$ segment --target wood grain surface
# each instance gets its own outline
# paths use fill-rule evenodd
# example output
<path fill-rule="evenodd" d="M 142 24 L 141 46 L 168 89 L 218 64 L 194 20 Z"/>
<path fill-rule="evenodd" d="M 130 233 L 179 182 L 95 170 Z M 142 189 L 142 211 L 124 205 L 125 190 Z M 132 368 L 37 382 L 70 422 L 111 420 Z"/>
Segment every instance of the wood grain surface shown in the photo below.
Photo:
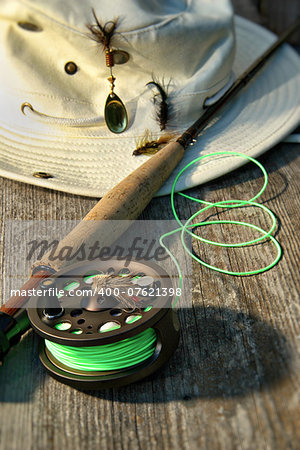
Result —
<path fill-rule="evenodd" d="M 132 449 L 299 449 L 300 435 L 299 418 L 299 219 L 300 198 L 299 185 L 299 144 L 280 144 L 259 158 L 269 173 L 269 185 L 261 200 L 278 216 L 276 236 L 283 248 L 283 256 L 278 265 L 267 273 L 243 278 L 220 274 L 193 263 L 193 308 L 178 310 L 182 331 L 179 347 L 167 366 L 149 379 L 117 390 L 84 393 L 63 385 L 46 375 L 38 359 L 37 337 L 30 331 L 17 347 L 12 350 L 0 370 L 0 450 L 29 449 L 111 449 L 115 450 Z M 0 230 L 0 263 L 3 269 L 5 223 L 10 220 L 80 220 L 95 204 L 96 200 L 48 190 L 0 178 L 2 196 Z M 262 176 L 258 168 L 248 165 L 220 179 L 188 191 L 190 195 L 209 200 L 232 198 L 250 198 L 262 184 Z M 256 245 L 247 250 L 230 251 L 194 244 L 194 251 L 207 262 L 221 264 L 233 270 L 241 270 L 251 263 L 256 267 L 272 258 L 275 253 L 270 245 Z M 153 199 L 140 218 L 145 220 L 172 219 L 172 214 L 169 197 Z M 223 226 L 218 228 L 202 230 L 204 236 L 214 239 L 241 239 L 249 237 L 239 230 Z M 247 1 L 236 2 L 239 13 L 259 22 L 261 18 L 256 2 Z M 258 224 L 266 228 L 269 222 L 264 216 L 249 208 L 242 208 L 243 220 Z M 187 218 L 198 208 L 188 200 L 178 197 L 175 202 L 182 218 Z M 1 273 L 0 284 L 3 302 L 9 297 Z M 237 218 L 237 212 L 230 210 L 219 216 Z"/>

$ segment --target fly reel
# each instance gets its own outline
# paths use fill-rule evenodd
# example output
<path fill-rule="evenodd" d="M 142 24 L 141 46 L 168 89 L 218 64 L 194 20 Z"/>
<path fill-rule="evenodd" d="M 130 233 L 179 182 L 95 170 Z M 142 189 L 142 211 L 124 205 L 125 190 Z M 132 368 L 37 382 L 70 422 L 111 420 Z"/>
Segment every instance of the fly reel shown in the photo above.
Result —
<path fill-rule="evenodd" d="M 175 292 L 170 277 L 161 267 L 151 262 L 132 261 L 125 266 L 124 261 L 117 260 L 87 262 L 71 266 L 40 282 L 40 288 L 36 295 L 31 298 L 28 314 L 32 327 L 44 339 L 40 345 L 40 358 L 43 365 L 52 376 L 62 382 L 80 389 L 91 390 L 122 386 L 139 380 L 153 373 L 169 359 L 177 347 L 179 338 L 179 322 L 176 314 L 172 308 Z"/>

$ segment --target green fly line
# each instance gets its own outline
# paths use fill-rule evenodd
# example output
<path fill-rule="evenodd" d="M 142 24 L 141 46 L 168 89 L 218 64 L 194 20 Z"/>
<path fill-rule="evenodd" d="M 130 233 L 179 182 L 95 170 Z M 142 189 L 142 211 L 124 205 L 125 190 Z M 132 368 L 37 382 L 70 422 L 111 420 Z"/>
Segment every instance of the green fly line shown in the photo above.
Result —
<path fill-rule="evenodd" d="M 264 205 L 254 202 L 260 197 L 267 187 L 268 181 L 268 176 L 264 167 L 255 159 L 243 153 L 228 151 L 219 151 L 198 157 L 185 166 L 177 175 L 173 183 L 171 193 L 171 205 L 173 214 L 180 227 L 165 234 L 160 237 L 160 243 L 172 259 L 177 269 L 179 276 L 179 287 L 181 290 L 182 284 L 182 271 L 175 257 L 164 243 L 164 239 L 176 233 L 180 232 L 182 245 L 186 251 L 195 261 L 208 268 L 228 275 L 241 276 L 246 276 L 258 274 L 266 271 L 275 266 L 280 259 L 282 254 L 282 250 L 280 245 L 272 235 L 277 223 L 276 218 L 272 211 Z M 264 177 L 264 182 L 262 187 L 258 193 L 249 200 L 233 200 L 233 199 L 217 202 L 210 202 L 190 196 L 179 191 L 177 194 L 205 206 L 199 210 L 188 219 L 184 225 L 180 219 L 175 208 L 174 197 L 177 183 L 179 179 L 189 167 L 206 158 L 223 155 L 240 157 L 249 160 L 258 166 L 262 172 Z M 215 266 L 209 264 L 199 258 L 188 248 L 185 240 L 187 234 L 201 242 L 216 246 L 233 248 L 250 246 L 264 240 L 269 239 L 276 248 L 277 253 L 273 261 L 269 264 L 261 268 L 255 270 L 237 271 L 231 271 Z M 204 212 L 212 208 L 239 208 L 249 206 L 259 208 L 265 212 L 271 217 L 272 223 L 270 229 L 266 231 L 253 224 L 241 221 L 229 220 L 214 220 L 191 223 L 196 218 Z M 241 226 L 256 230 L 262 235 L 258 238 L 247 241 L 235 243 L 227 243 L 212 241 L 204 238 L 189 230 L 192 228 L 196 229 L 202 226 L 213 225 L 228 224 Z M 173 308 L 179 299 L 178 295 L 173 302 Z"/>
<path fill-rule="evenodd" d="M 173 213 L 179 227 L 161 236 L 160 243 L 170 256 L 176 266 L 179 276 L 179 288 L 182 288 L 182 272 L 178 261 L 164 243 L 164 239 L 180 231 L 182 245 L 188 254 L 199 263 L 208 268 L 228 275 L 243 276 L 252 275 L 264 272 L 273 267 L 280 259 L 282 252 L 280 245 L 272 235 L 277 223 L 275 215 L 265 206 L 256 202 L 265 190 L 268 183 L 267 173 L 263 166 L 255 159 L 239 152 L 220 151 L 198 157 L 185 166 L 178 174 L 173 183 L 171 193 L 171 205 Z M 255 163 L 262 171 L 264 178 L 263 186 L 257 194 L 249 200 L 227 200 L 214 203 L 195 198 L 178 191 L 179 195 L 205 206 L 194 214 L 183 224 L 179 217 L 175 208 L 174 198 L 177 182 L 188 168 L 206 158 L 224 155 L 241 157 Z M 152 327 L 137 335 L 119 342 L 99 346 L 85 347 L 72 347 L 59 344 L 46 340 L 46 346 L 49 352 L 59 361 L 68 367 L 84 371 L 105 371 L 125 369 L 141 363 L 154 354 L 156 346 L 156 332 Z M 269 239 L 277 250 L 277 255 L 271 263 L 259 269 L 238 272 L 226 270 L 209 264 L 199 258 L 188 248 L 185 240 L 187 235 L 203 243 L 217 246 L 238 248 L 252 245 L 264 240 Z M 199 215 L 212 208 L 237 208 L 249 206 L 261 209 L 270 216 L 272 222 L 268 232 L 253 224 L 241 221 L 231 220 L 216 220 L 193 222 Z M 260 233 L 259 237 L 248 241 L 235 243 L 227 243 L 212 241 L 195 234 L 192 230 L 204 225 L 231 224 L 256 230 Z M 172 307 L 176 306 L 179 296 L 174 299 Z"/>
<path fill-rule="evenodd" d="M 105 371 L 125 369 L 141 363 L 154 354 L 156 346 L 156 333 L 153 328 L 149 328 L 137 335 L 118 342 L 99 346 L 85 347 L 75 347 L 67 346 L 55 343 L 45 339 L 46 347 L 50 352 L 58 361 L 71 368 L 84 371 Z"/>

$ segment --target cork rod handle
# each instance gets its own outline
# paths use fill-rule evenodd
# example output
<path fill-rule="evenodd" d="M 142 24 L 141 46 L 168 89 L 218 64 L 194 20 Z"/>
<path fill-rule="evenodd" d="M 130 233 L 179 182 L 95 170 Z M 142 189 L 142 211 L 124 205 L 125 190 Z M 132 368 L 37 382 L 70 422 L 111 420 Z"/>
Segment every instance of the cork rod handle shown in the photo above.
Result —
<path fill-rule="evenodd" d="M 61 240 L 56 251 L 57 254 L 64 247 L 70 246 L 74 251 L 82 245 L 90 240 L 95 239 L 95 236 L 101 236 L 101 242 L 108 246 L 125 232 L 129 225 L 128 221 L 136 219 L 146 207 L 155 194 L 171 174 L 183 157 L 184 153 L 184 147 L 177 142 L 171 142 L 162 149 L 115 186 L 100 200 L 84 218 L 65 238 Z M 34 264 L 34 268 L 38 265 L 48 266 L 57 271 L 62 267 L 66 265 L 66 261 L 50 261 L 50 252 L 44 256 L 42 260 Z M 110 222 L 109 226 L 104 222 L 109 221 L 117 221 L 114 223 Z"/>
<path fill-rule="evenodd" d="M 171 142 L 134 171 L 119 183 L 106 194 L 85 217 L 83 220 L 113 220 L 134 219 L 138 217 L 181 160 L 184 154 L 184 149 L 178 142 Z"/>

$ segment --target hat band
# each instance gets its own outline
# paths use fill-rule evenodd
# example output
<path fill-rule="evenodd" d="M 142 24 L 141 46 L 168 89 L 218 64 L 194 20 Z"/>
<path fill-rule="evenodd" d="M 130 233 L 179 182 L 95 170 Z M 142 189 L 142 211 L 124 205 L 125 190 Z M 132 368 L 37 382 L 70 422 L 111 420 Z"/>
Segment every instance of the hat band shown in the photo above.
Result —
<path fill-rule="evenodd" d="M 203 108 L 206 108 L 212 105 L 218 101 L 227 91 L 232 85 L 234 82 L 236 77 L 235 76 L 233 72 L 231 70 L 231 75 L 229 80 L 225 85 L 225 86 L 218 91 L 213 95 L 209 97 L 206 98 L 203 103 Z"/>

